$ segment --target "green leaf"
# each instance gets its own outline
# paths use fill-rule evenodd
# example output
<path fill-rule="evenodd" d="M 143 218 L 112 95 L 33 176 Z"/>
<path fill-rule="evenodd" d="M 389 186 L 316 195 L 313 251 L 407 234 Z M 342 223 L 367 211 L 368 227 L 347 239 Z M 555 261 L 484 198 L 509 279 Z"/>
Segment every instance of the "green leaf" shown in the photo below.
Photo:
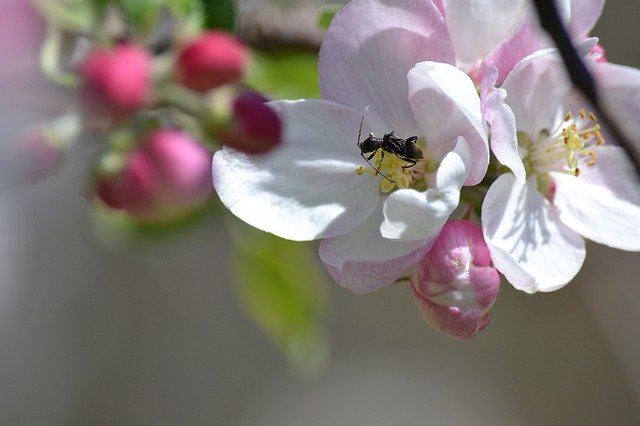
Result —
<path fill-rule="evenodd" d="M 205 17 L 205 26 L 208 28 L 225 30 L 230 32 L 234 32 L 237 24 L 236 7 L 234 0 L 201 0 L 204 7 Z"/>
<path fill-rule="evenodd" d="M 237 291 L 240 303 L 247 315 L 264 331 L 271 341 L 285 353 L 294 369 L 303 374 L 313 373 L 323 366 L 328 356 L 328 342 L 321 322 L 326 306 L 326 279 L 318 264 L 316 249 L 309 244 L 287 241 L 251 228 L 247 225 L 234 221 L 231 228 L 235 246 L 232 266 L 237 283 Z"/>
<path fill-rule="evenodd" d="M 161 10 L 165 3 L 165 0 L 120 0 L 120 4 L 125 16 L 135 30 L 138 35 L 145 35 L 152 31 L 156 24 L 160 15 Z"/>
<path fill-rule="evenodd" d="M 65 44 L 65 36 L 62 31 L 53 26 L 48 29 L 46 37 L 41 47 L 39 58 L 41 71 L 52 81 L 57 84 L 64 87 L 73 88 L 78 87 L 80 83 L 79 77 L 75 74 L 63 71 L 61 63 Z"/>
<path fill-rule="evenodd" d="M 304 50 L 292 50 L 262 51 L 254 50 L 252 56 L 252 63 L 245 77 L 246 83 L 253 88 L 266 94 L 273 98 L 287 99 L 304 98 L 318 98 L 320 94 L 318 83 L 317 58 L 317 53 Z"/>
<path fill-rule="evenodd" d="M 53 26 L 71 33 L 89 33 L 95 29 L 98 21 L 97 11 L 93 0 L 33 0 L 33 3 L 36 8 Z"/>
<path fill-rule="evenodd" d="M 324 29 L 328 29 L 334 16 L 342 7 L 342 5 L 333 4 L 327 5 L 321 8 L 320 13 L 318 19 L 318 26 Z"/>

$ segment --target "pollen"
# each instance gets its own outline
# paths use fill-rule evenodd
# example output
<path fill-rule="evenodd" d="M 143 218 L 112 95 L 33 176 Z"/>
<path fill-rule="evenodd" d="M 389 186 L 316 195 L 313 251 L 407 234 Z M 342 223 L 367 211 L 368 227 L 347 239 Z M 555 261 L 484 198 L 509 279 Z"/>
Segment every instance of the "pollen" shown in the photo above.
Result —
<path fill-rule="evenodd" d="M 537 142 L 530 145 L 527 157 L 530 168 L 539 175 L 552 171 L 563 171 L 577 177 L 581 172 L 580 165 L 591 167 L 598 163 L 598 155 L 594 148 L 603 145 L 605 141 L 596 117 L 592 112 L 588 112 L 583 109 L 575 115 L 570 111 L 564 115 L 563 120 L 555 131 L 549 132 L 545 130 L 541 131 Z"/>
<path fill-rule="evenodd" d="M 358 175 L 370 174 L 375 177 L 376 176 L 381 177 L 380 184 L 380 189 L 382 193 L 388 193 L 395 189 L 409 188 L 413 179 L 413 175 L 408 163 L 395 155 L 386 153 L 383 156 L 383 151 L 379 150 L 371 160 L 371 167 L 358 166 L 354 172 Z"/>

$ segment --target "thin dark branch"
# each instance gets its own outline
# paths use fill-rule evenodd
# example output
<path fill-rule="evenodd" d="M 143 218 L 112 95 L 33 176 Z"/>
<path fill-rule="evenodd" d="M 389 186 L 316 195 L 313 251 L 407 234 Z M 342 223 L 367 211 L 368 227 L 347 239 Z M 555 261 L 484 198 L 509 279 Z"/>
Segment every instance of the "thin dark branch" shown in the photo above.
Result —
<path fill-rule="evenodd" d="M 600 102 L 594 79 L 577 53 L 565 28 L 561 21 L 554 2 L 549 0 L 533 0 L 536 9 L 543 27 L 550 35 L 554 41 L 561 55 L 570 78 L 574 85 L 594 106 L 601 122 L 624 149 L 634 164 L 637 173 L 640 177 L 640 154 L 634 144 L 630 142 L 617 125 L 612 121 Z"/>

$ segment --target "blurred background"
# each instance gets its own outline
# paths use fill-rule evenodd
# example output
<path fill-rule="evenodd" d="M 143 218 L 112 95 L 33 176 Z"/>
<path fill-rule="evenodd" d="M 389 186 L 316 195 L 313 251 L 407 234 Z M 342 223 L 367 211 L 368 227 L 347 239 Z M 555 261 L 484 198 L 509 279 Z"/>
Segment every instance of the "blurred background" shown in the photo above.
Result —
<path fill-rule="evenodd" d="M 462 343 L 432 329 L 422 321 L 405 285 L 392 286 L 368 295 L 355 295 L 326 280 L 328 308 L 325 320 L 329 346 L 313 370 L 301 375 L 241 309 L 231 274 L 231 238 L 221 212 L 208 214 L 199 224 L 168 235 L 121 245 L 95 214 L 85 195 L 86 160 L 96 153 L 95 143 L 74 149 L 65 166 L 54 176 L 32 187 L 0 186 L 0 425 L 128 425 L 351 426 L 424 425 L 568 425 L 640 425 L 640 256 L 590 244 L 585 266 L 575 281 L 559 292 L 529 296 L 504 285 L 492 314 L 492 324 L 473 341 Z M 25 35 L 15 41 L 0 37 L 3 48 L 15 48 L 16 56 L 3 62 L 3 77 L 21 75 L 0 85 L 0 134 L 8 135 L 26 124 L 56 115 L 69 103 L 68 95 L 41 82 L 26 51 L 34 42 L 31 22 L 13 22 Z M 318 42 L 315 22 L 320 1 L 245 1 L 240 2 L 245 37 L 273 43 L 275 28 L 292 36 L 303 46 Z M 640 67 L 640 33 L 637 29 L 640 5 L 633 2 L 609 2 L 594 33 L 604 46 L 610 61 Z"/>

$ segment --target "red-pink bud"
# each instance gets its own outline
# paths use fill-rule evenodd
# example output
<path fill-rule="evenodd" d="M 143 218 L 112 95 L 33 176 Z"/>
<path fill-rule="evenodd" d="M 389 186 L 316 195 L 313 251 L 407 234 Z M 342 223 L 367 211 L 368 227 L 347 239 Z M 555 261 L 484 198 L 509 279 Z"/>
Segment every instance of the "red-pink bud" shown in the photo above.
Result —
<path fill-rule="evenodd" d="M 96 195 L 109 207 L 125 211 L 135 218 L 144 221 L 166 221 L 187 213 L 200 206 L 212 193 L 211 170 L 211 154 L 198 143 L 185 134 L 176 130 L 165 129 L 156 131 L 148 137 L 145 143 L 129 154 L 122 169 L 113 175 L 107 174 L 98 177 L 95 188 Z"/>
<path fill-rule="evenodd" d="M 90 52 L 82 66 L 82 74 L 84 81 L 82 96 L 83 104 L 90 115 L 104 116 L 105 115 L 120 119 L 147 104 L 150 93 L 152 58 L 143 48 L 132 44 L 122 44 L 111 49 L 97 48 Z"/>
<path fill-rule="evenodd" d="M 492 265 L 489 250 L 484 240 L 480 225 L 467 221 L 449 221 L 444 226 L 438 238 L 431 249 L 419 264 L 418 271 L 412 275 L 411 280 L 413 297 L 424 319 L 433 327 L 459 339 L 470 339 L 487 326 L 490 319 L 489 311 L 497 297 L 500 280 L 498 272 Z"/>
<path fill-rule="evenodd" d="M 244 92 L 231 101 L 227 111 L 219 106 L 225 103 L 213 99 L 213 103 L 219 108 L 211 115 L 218 115 L 211 121 L 215 123 L 209 126 L 213 137 L 223 144 L 249 154 L 262 154 L 276 147 L 281 142 L 283 129 L 283 125 L 277 112 L 265 103 L 267 99 L 257 92 Z"/>
<path fill-rule="evenodd" d="M 221 85 L 238 82 L 244 72 L 247 60 L 247 51 L 243 44 L 232 36 L 220 31 L 208 31 L 186 45 L 179 54 L 176 66 L 178 80 L 186 87 L 199 92 L 205 92 Z"/>

